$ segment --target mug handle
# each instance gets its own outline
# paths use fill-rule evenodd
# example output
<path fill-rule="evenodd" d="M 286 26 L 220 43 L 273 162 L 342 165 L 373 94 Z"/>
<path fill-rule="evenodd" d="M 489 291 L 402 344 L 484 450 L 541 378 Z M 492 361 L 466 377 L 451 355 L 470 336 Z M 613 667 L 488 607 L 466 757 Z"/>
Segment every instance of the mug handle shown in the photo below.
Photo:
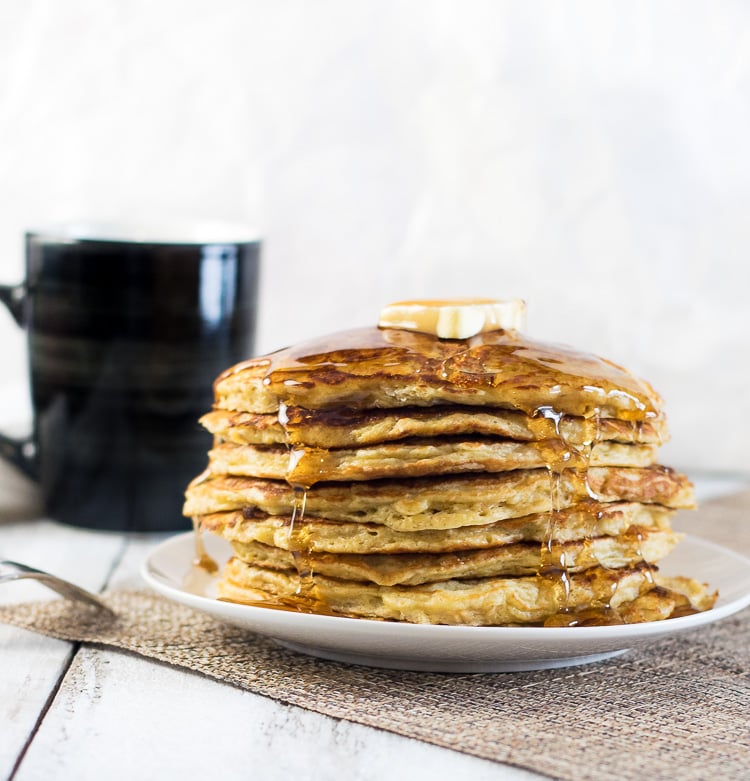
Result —
<path fill-rule="evenodd" d="M 25 324 L 25 304 L 27 297 L 27 287 L 24 283 L 15 286 L 5 285 L 0 285 L 0 300 L 7 308 L 19 326 L 23 327 Z"/>
<path fill-rule="evenodd" d="M 8 461 L 29 477 L 37 480 L 36 449 L 32 437 L 17 439 L 0 433 L 0 457 Z M 19 326 L 24 327 L 25 323 L 25 304 L 27 297 L 27 289 L 25 283 L 16 286 L 0 285 L 0 300 L 7 308 Z"/>

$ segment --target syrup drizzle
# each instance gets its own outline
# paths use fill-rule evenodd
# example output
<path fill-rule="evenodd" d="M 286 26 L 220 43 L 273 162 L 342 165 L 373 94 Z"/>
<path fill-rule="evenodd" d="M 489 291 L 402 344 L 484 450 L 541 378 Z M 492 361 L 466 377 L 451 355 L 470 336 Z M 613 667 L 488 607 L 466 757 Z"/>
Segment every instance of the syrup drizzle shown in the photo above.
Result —
<path fill-rule="evenodd" d="M 278 420 L 284 430 L 288 453 L 288 463 L 286 479 L 292 488 L 292 506 L 290 516 L 287 523 L 288 549 L 292 554 L 298 578 L 298 583 L 295 593 L 291 596 L 264 601 L 263 606 L 304 612 L 335 615 L 322 594 L 314 572 L 309 526 L 304 523 L 308 489 L 320 478 L 311 463 L 314 450 L 294 441 L 290 431 L 291 427 L 286 404 L 282 403 L 279 408 Z"/>
<path fill-rule="evenodd" d="M 217 562 L 207 553 L 202 534 L 202 526 L 199 518 L 192 517 L 194 549 L 194 557 L 192 563 L 183 580 L 183 587 L 189 592 L 204 595 L 214 575 L 216 575 L 219 569 Z"/>
<path fill-rule="evenodd" d="M 553 586 L 558 612 L 566 612 L 568 608 L 571 584 L 564 546 L 559 540 L 557 529 L 559 513 L 563 506 L 562 487 L 563 474 L 574 453 L 562 433 L 563 413 L 550 406 L 543 406 L 535 409 L 535 416 L 553 423 L 556 436 L 561 448 L 542 452 L 545 457 L 545 463 L 549 480 L 549 510 L 545 538 L 541 545 L 537 576 L 551 582 Z"/>
<path fill-rule="evenodd" d="M 291 516 L 288 525 L 288 547 L 292 554 L 299 579 L 299 583 L 295 595 L 299 600 L 317 602 L 321 601 L 318 595 L 316 585 L 310 545 L 304 524 L 305 508 L 307 496 L 307 488 L 295 484 L 293 488 L 293 504 Z"/>
<path fill-rule="evenodd" d="M 209 575 L 215 575 L 219 568 L 217 563 L 208 553 L 206 549 L 202 534 L 202 525 L 199 518 L 193 516 L 192 520 L 194 535 L 195 556 L 193 561 L 193 565 L 200 570 Z"/>

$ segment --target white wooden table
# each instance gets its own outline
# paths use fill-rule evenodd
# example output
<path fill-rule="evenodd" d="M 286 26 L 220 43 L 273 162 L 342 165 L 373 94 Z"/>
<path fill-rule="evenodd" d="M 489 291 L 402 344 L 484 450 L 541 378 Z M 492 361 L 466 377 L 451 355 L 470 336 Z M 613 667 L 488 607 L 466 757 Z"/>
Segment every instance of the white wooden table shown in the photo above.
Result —
<path fill-rule="evenodd" d="M 78 646 L 0 624 L 0 778 L 27 781 L 34 779 L 222 779 L 346 779 L 350 781 L 391 778 L 431 781 L 438 779 L 540 779 L 537 774 L 485 761 L 378 730 L 326 717 L 208 680 L 200 676 L 120 652 Z M 0 464 L 0 556 L 28 563 L 70 579 L 93 591 L 116 587 L 143 587 L 137 572 L 145 556 L 162 537 L 131 536 L 74 529 L 41 518 L 32 486 L 8 467 Z M 45 599 L 51 593 L 37 584 L 20 582 L 0 586 L 0 603 Z M 738 481 L 698 482 L 703 496 L 738 488 Z"/>

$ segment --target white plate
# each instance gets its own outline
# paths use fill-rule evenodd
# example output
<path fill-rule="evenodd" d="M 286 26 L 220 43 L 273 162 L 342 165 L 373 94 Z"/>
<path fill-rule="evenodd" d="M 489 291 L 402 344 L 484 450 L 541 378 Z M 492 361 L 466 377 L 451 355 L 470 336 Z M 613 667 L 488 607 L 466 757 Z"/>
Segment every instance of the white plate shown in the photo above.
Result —
<path fill-rule="evenodd" d="M 298 613 L 220 601 L 215 598 L 215 580 L 192 567 L 194 544 L 192 532 L 170 538 L 153 550 L 141 571 L 147 582 L 164 596 L 204 612 L 220 620 L 268 636 L 288 648 L 327 659 L 385 668 L 453 672 L 483 672 L 533 670 L 587 663 L 622 654 L 630 648 L 659 637 L 705 625 L 735 613 L 750 604 L 750 559 L 707 541 L 688 536 L 660 566 L 662 573 L 688 575 L 719 589 L 720 597 L 711 611 L 653 623 L 592 627 L 549 628 L 541 627 L 483 627 L 420 625 Z M 230 556 L 230 546 L 222 539 L 206 533 L 205 541 L 209 554 L 221 564 Z"/>

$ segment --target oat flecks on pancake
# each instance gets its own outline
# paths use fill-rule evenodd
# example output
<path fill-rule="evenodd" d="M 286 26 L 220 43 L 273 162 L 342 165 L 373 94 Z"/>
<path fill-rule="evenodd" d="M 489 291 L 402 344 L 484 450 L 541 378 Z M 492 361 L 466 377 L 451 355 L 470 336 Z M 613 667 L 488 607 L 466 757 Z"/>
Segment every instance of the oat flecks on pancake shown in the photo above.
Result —
<path fill-rule="evenodd" d="M 539 543 L 528 541 L 472 550 L 446 553 L 356 554 L 310 553 L 307 564 L 314 572 L 325 576 L 352 581 L 372 582 L 378 585 L 413 585 L 454 579 L 534 575 L 539 569 Z M 659 530 L 632 526 L 625 535 L 610 537 L 597 537 L 560 543 L 553 551 L 570 574 L 597 566 L 612 569 L 625 567 L 636 561 L 654 563 L 665 557 L 678 542 L 679 535 L 669 530 Z M 295 555 L 286 549 L 255 542 L 233 542 L 234 554 L 241 560 L 253 565 L 278 570 L 291 570 L 295 568 Z"/>
<path fill-rule="evenodd" d="M 223 444 L 212 449 L 209 455 L 209 469 L 211 473 L 259 477 L 282 480 L 286 478 L 294 483 L 306 486 L 325 481 L 362 481 L 396 477 L 418 477 L 426 475 L 509 471 L 540 468 L 550 465 L 554 468 L 583 468 L 588 463 L 592 466 L 623 466 L 644 467 L 652 464 L 656 450 L 654 446 L 602 442 L 594 444 L 589 452 L 582 454 L 565 447 L 560 441 L 518 442 L 485 438 L 477 440 L 425 440 L 373 445 L 357 449 L 328 450 L 317 448 L 304 448 L 293 451 L 297 458 L 290 459 L 290 452 L 284 447 Z"/>
<path fill-rule="evenodd" d="M 665 581 L 656 566 L 679 541 L 669 522 L 676 509 L 694 507 L 692 487 L 686 477 L 655 463 L 659 445 L 669 437 L 659 395 L 648 385 L 616 364 L 566 348 L 533 342 L 514 331 L 490 331 L 461 341 L 391 328 L 348 331 L 228 368 L 215 382 L 215 407 L 200 420 L 215 438 L 207 470 L 188 487 L 184 514 L 197 518 L 203 528 L 226 537 L 236 551 L 218 584 L 221 597 L 242 602 L 264 601 L 357 617 L 400 621 L 481 625 L 536 624 L 566 625 L 659 620 L 710 607 L 715 596 L 689 578 Z"/>
<path fill-rule="evenodd" d="M 684 476 L 659 466 L 642 469 L 614 468 L 592 468 L 587 471 L 565 470 L 555 482 L 555 496 L 550 491 L 550 474 L 544 469 L 522 470 L 494 475 L 472 475 L 420 478 L 416 479 L 317 484 L 307 491 L 305 515 L 331 520 L 381 524 L 400 531 L 452 528 L 473 525 L 484 525 L 500 520 L 566 508 L 592 497 L 601 502 L 640 502 L 672 508 L 690 508 L 694 506 L 692 486 Z M 266 514 L 289 518 L 294 506 L 293 489 L 284 482 L 257 478 L 210 475 L 197 481 L 188 489 L 186 511 L 189 516 L 204 515 L 228 510 L 257 509 Z"/>
<path fill-rule="evenodd" d="M 286 408 L 282 425 L 277 414 L 245 412 L 216 409 L 203 416 L 200 421 L 209 432 L 226 441 L 238 444 L 276 444 L 299 443 L 318 448 L 343 448 L 383 443 L 412 438 L 455 436 L 491 436 L 524 442 L 562 438 L 569 447 L 582 448 L 595 441 L 608 441 L 658 445 L 667 440 L 666 420 L 661 416 L 638 422 L 619 420 L 615 418 L 584 418 L 564 417 L 556 427 L 554 420 L 540 416 L 532 417 L 521 412 L 483 407 L 436 406 L 425 408 L 416 408 L 359 410 L 345 408 L 334 410 L 308 410 L 298 407 Z"/>
<path fill-rule="evenodd" d="M 288 515 L 270 517 L 260 512 L 226 511 L 201 516 L 204 529 L 221 535 L 234 544 L 258 542 L 284 550 L 297 549 L 302 540 L 312 553 L 371 554 L 472 551 L 524 542 L 534 542 L 538 554 L 540 544 L 586 540 L 592 538 L 630 534 L 633 527 L 649 530 L 669 531 L 672 511 L 662 506 L 633 503 L 614 503 L 606 504 L 587 502 L 557 512 L 552 516 L 546 512 L 510 518 L 492 523 L 467 525 L 453 528 L 400 531 L 381 524 L 329 520 L 308 516 L 298 522 L 292 534 Z"/>

